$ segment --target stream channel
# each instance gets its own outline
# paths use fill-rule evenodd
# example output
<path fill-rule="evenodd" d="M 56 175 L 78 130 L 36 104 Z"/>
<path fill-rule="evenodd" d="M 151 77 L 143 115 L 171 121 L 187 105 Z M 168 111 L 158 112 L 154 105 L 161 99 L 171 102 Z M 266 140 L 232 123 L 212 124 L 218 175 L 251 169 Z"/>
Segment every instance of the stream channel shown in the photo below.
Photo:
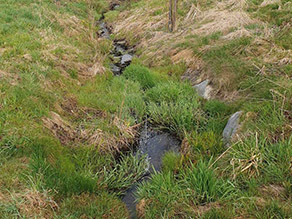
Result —
<path fill-rule="evenodd" d="M 137 148 L 135 153 L 140 154 L 146 156 L 149 166 L 146 174 L 135 184 L 127 190 L 125 194 L 122 198 L 122 201 L 126 204 L 129 214 L 131 218 L 137 218 L 136 210 L 136 206 L 135 193 L 140 183 L 148 180 L 153 173 L 161 170 L 162 162 L 162 157 L 166 152 L 171 151 L 179 153 L 180 145 L 181 142 L 174 136 L 166 132 L 158 131 L 154 130 L 151 126 L 148 126 L 146 121 L 145 126 L 141 130 Z M 117 76 L 122 74 L 125 68 L 131 64 L 132 59 L 134 55 L 134 48 L 127 45 L 126 40 L 113 40 L 113 48 L 110 54 L 112 63 L 110 65 L 113 74 Z M 103 15 L 98 24 L 99 26 L 99 31 L 98 33 L 100 37 L 105 38 L 111 40 L 110 33 L 111 35 L 111 30 L 104 20 L 104 16 Z M 114 10 L 119 6 L 116 5 L 110 9 Z"/>

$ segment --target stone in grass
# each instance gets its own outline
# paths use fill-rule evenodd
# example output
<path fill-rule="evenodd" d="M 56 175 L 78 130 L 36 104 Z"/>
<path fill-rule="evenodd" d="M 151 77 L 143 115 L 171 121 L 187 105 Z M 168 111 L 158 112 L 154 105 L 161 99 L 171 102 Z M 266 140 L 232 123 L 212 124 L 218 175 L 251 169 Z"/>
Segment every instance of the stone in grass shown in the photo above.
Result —
<path fill-rule="evenodd" d="M 118 56 L 124 55 L 126 52 L 126 51 L 122 46 L 118 45 L 115 47 L 114 55 L 115 54 Z"/>
<path fill-rule="evenodd" d="M 119 75 L 121 72 L 121 68 L 114 64 L 112 64 L 110 65 L 111 71 L 112 71 L 114 75 Z"/>
<path fill-rule="evenodd" d="M 197 91 L 199 96 L 203 97 L 203 98 L 208 100 L 209 99 L 211 98 L 211 94 L 212 88 L 209 84 L 210 81 L 208 79 L 198 84 L 193 86 Z"/>
<path fill-rule="evenodd" d="M 121 64 L 124 65 L 131 62 L 133 57 L 132 55 L 126 54 L 124 55 L 123 55 L 121 60 Z"/>
<path fill-rule="evenodd" d="M 240 120 L 240 116 L 241 116 L 243 112 L 241 111 L 237 111 L 239 112 L 234 113 L 229 119 L 226 126 L 225 127 L 223 131 L 223 139 L 224 143 L 226 146 L 230 146 L 230 143 L 233 137 L 234 137 L 240 126 L 239 122 Z"/>

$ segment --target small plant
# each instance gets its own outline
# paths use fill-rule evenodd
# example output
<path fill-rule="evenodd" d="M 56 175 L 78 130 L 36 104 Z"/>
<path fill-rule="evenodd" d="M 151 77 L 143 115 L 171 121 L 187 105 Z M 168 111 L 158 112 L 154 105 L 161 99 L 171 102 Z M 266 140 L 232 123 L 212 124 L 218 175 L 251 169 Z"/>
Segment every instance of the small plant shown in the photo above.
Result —
<path fill-rule="evenodd" d="M 213 170 L 209 167 L 211 163 L 206 163 L 201 160 L 197 165 L 191 164 L 190 167 L 183 171 L 180 177 L 181 178 L 181 182 L 189 191 L 188 196 L 198 204 L 211 202 L 220 199 L 230 198 L 231 196 L 235 194 L 233 186 L 229 183 L 217 178 Z"/>
<path fill-rule="evenodd" d="M 147 68 L 143 66 L 134 64 L 128 66 L 123 73 L 123 76 L 126 78 L 135 82 L 139 82 L 142 88 L 144 89 L 148 89 L 154 87 L 156 83 L 157 78 L 158 79 L 156 75 Z"/>
<path fill-rule="evenodd" d="M 165 172 L 173 172 L 180 171 L 178 170 L 182 167 L 181 158 L 180 154 L 173 152 L 167 152 L 164 156 L 162 160 L 162 165 L 164 173 Z"/>

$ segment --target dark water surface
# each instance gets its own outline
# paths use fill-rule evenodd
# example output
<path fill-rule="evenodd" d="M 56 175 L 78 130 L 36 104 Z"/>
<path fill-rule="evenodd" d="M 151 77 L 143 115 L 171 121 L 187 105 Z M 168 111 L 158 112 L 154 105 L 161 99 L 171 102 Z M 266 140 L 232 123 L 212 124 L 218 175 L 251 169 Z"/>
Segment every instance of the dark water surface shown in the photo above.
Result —
<path fill-rule="evenodd" d="M 137 151 L 137 153 L 141 154 L 147 157 L 149 164 L 149 169 L 147 170 L 148 174 L 141 179 L 138 183 L 134 185 L 127 191 L 122 200 L 126 205 L 129 211 L 131 218 L 137 218 L 136 211 L 136 206 L 137 202 L 136 201 L 135 194 L 140 183 L 146 181 L 150 178 L 151 174 L 156 171 L 160 171 L 162 166 L 162 159 L 165 153 L 171 151 L 178 153 L 180 148 L 180 142 L 178 139 L 166 132 L 154 131 L 145 127 L 141 134 Z"/>

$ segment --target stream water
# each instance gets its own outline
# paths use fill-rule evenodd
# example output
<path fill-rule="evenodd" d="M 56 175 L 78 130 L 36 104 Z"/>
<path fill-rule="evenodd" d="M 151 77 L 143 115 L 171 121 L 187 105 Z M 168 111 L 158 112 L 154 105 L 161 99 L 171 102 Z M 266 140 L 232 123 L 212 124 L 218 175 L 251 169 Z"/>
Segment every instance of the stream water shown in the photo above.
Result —
<path fill-rule="evenodd" d="M 145 155 L 149 164 L 149 168 L 146 175 L 142 178 L 127 191 L 122 200 L 126 205 L 129 211 L 131 218 L 137 218 L 136 211 L 136 204 L 135 193 L 140 183 L 148 180 L 153 173 L 161 170 L 162 164 L 162 159 L 165 153 L 169 151 L 173 151 L 174 152 L 179 153 L 180 145 L 180 141 L 176 138 L 168 133 L 164 132 L 158 131 L 153 130 L 146 125 L 140 135 L 138 147 L 137 152 L 138 154 Z"/>
<path fill-rule="evenodd" d="M 149 128 L 146 121 L 145 127 L 141 131 L 136 153 L 146 156 L 149 164 L 149 167 L 145 176 L 141 178 L 138 182 L 128 189 L 125 194 L 122 198 L 122 201 L 126 204 L 131 218 L 137 218 L 136 211 L 136 203 L 135 193 L 140 183 L 148 180 L 152 173 L 156 172 L 161 170 L 162 162 L 162 158 L 165 153 L 169 151 L 177 152 L 178 154 L 180 147 L 180 141 L 176 138 L 170 134 L 166 132 L 156 131 L 150 127 Z M 116 75 L 121 75 L 126 67 L 130 64 L 134 55 L 134 49 L 128 46 L 125 40 L 113 40 L 113 48 L 110 55 L 112 62 L 110 66 L 112 71 Z M 111 39 L 110 36 L 111 31 L 107 24 L 106 24 L 102 18 L 99 23 L 99 36 L 104 38 Z"/>

